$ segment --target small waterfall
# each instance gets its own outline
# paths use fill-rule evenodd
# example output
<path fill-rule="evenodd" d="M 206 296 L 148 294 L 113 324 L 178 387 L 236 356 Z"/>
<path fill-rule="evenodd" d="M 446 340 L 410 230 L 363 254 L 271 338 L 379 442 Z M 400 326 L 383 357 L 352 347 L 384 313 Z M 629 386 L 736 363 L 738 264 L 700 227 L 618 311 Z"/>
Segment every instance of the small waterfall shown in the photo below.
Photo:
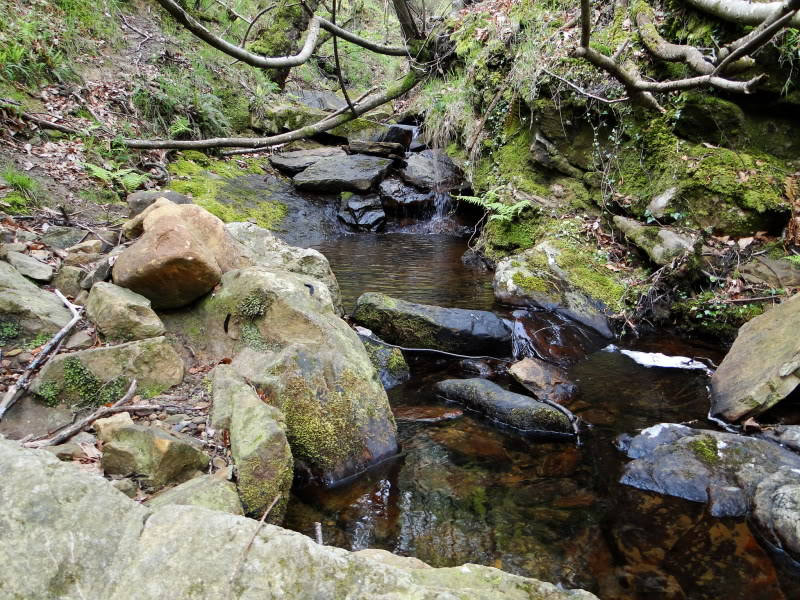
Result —
<path fill-rule="evenodd" d="M 440 221 L 448 217 L 452 210 L 451 194 L 445 192 L 435 192 L 433 200 L 433 214 L 430 220 Z"/>

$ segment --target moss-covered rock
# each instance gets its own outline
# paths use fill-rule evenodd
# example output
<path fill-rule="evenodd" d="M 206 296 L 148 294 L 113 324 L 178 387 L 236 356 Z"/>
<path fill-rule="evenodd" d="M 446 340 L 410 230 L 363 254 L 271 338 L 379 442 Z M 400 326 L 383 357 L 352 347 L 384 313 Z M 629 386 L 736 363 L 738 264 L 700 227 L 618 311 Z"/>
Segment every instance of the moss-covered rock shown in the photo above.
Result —
<path fill-rule="evenodd" d="M 410 370 L 401 350 L 391 346 L 379 339 L 363 328 L 357 328 L 357 332 L 366 349 L 372 363 L 377 370 L 382 383 L 385 389 L 389 389 L 410 378 Z"/>
<path fill-rule="evenodd" d="M 646 252 L 649 257 L 657 264 L 662 265 L 670 264 L 674 260 L 692 252 L 700 237 L 695 233 L 676 230 L 672 228 L 653 226 L 647 226 L 636 220 L 616 215 L 613 220 L 615 226 L 619 228 L 631 242 Z"/>
<path fill-rule="evenodd" d="M 241 503 L 237 494 L 236 487 L 233 483 L 215 475 L 201 475 L 167 490 L 163 491 L 149 499 L 145 504 L 152 509 L 156 509 L 171 505 L 184 505 L 204 507 L 213 510 L 238 515 L 244 514 Z"/>
<path fill-rule="evenodd" d="M 54 294 L 44 291 L 21 275 L 14 267 L 4 261 L 0 261 L 0 347 L 5 345 L 22 334 L 33 335 L 55 333 L 71 320 L 70 312 Z"/>

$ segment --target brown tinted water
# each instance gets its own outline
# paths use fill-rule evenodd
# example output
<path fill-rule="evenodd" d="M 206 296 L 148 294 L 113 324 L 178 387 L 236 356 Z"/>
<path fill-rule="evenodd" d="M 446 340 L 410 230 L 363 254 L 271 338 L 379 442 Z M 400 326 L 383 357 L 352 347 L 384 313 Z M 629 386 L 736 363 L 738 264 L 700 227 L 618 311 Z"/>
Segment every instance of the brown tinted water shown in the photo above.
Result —
<path fill-rule="evenodd" d="M 538 345 L 552 343 L 581 390 L 568 407 L 592 425 L 578 444 L 526 437 L 464 409 L 464 416 L 436 423 L 397 420 L 402 454 L 339 488 L 324 490 L 312 487 L 296 490 L 284 525 L 312 536 L 315 522 L 321 522 L 326 543 L 353 550 L 374 547 L 416 557 L 435 566 L 451 566 L 469 562 L 489 565 L 571 587 L 583 587 L 606 599 L 692 598 L 765 600 L 800 597 L 800 578 L 795 565 L 759 541 L 744 520 L 712 518 L 703 505 L 625 487 L 617 483 L 625 458 L 614 446 L 615 437 L 661 422 L 691 422 L 700 427 L 714 427 L 704 419 L 708 409 L 707 376 L 702 372 L 641 367 L 620 353 L 599 351 L 596 339 L 588 343 L 568 323 L 539 312 L 521 319 Z M 348 308 L 363 291 L 379 291 L 413 301 L 491 310 L 490 274 L 467 270 L 459 261 L 465 241 L 453 237 L 389 234 L 346 237 L 318 247 L 328 256 L 340 282 Z M 414 414 L 408 407 L 464 408 L 443 402 L 430 391 L 436 380 L 470 376 L 455 361 L 410 357 L 413 379 L 387 392 L 397 413 Z M 690 343 L 674 337 L 660 336 L 639 340 L 629 348 L 720 360 L 719 349 Z M 517 391 L 513 383 L 499 373 L 495 381 Z M 581 352 L 569 353 L 571 345 L 581 346 Z"/>

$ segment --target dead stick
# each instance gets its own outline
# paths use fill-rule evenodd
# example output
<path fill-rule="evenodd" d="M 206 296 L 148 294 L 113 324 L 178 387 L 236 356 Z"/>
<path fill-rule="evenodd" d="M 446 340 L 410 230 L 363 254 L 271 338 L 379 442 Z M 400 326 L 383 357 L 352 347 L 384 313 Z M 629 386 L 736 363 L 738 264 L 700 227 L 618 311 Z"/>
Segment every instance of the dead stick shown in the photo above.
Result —
<path fill-rule="evenodd" d="M 247 554 L 255 540 L 268 515 L 280 499 L 281 495 L 280 492 L 272 502 L 264 513 L 249 542 L 242 553 L 230 578 L 229 597 L 237 574 Z"/>
<path fill-rule="evenodd" d="M 320 522 L 315 522 L 315 530 L 316 540 L 317 544 L 321 545 L 325 545 L 323 543 L 322 531 L 322 527 Z"/>
<path fill-rule="evenodd" d="M 12 387 L 7 392 L 0 404 L 0 422 L 5 414 L 10 408 L 29 387 L 31 380 L 31 375 L 44 363 L 48 360 L 49 356 L 52 352 L 69 333 L 81 318 L 81 314 L 82 308 L 78 307 L 67 300 L 60 291 L 56 289 L 55 293 L 67 307 L 72 314 L 72 319 L 45 345 L 36 358 Z"/>
<path fill-rule="evenodd" d="M 107 415 L 111 409 L 120 407 L 131 399 L 135 394 L 137 383 L 136 379 L 133 379 L 129 388 L 122 398 L 110 407 L 102 407 L 76 423 L 66 428 L 51 438 L 35 442 L 29 443 L 27 447 L 42 447 L 58 445 L 76 435 L 89 426 L 97 420 Z"/>

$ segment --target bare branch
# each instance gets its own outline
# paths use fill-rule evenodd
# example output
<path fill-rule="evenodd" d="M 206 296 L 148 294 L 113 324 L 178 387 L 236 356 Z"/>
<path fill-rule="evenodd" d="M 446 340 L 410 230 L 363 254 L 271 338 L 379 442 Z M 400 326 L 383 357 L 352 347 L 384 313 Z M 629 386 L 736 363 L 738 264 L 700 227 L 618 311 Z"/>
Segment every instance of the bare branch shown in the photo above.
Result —
<path fill-rule="evenodd" d="M 345 85 L 341 67 L 338 49 L 338 36 L 333 36 L 333 47 L 335 68 L 338 81 L 345 100 L 354 118 L 358 118 L 358 114 L 350 98 Z M 331 17 L 333 24 L 335 24 L 336 18 L 336 0 L 332 0 Z"/>
<path fill-rule="evenodd" d="M 684 0 L 688 5 L 726 21 L 743 25 L 759 25 L 789 2 L 754 3 L 749 0 Z M 800 16 L 795 15 L 790 22 L 791 27 L 800 28 Z"/>
<path fill-rule="evenodd" d="M 700 50 L 693 46 L 673 44 L 664 39 L 659 33 L 653 21 L 653 9 L 645 3 L 639 3 L 635 17 L 638 29 L 643 42 L 648 51 L 661 60 L 668 62 L 684 62 L 697 72 L 703 74 L 710 74 L 716 69 L 711 62 Z"/>

